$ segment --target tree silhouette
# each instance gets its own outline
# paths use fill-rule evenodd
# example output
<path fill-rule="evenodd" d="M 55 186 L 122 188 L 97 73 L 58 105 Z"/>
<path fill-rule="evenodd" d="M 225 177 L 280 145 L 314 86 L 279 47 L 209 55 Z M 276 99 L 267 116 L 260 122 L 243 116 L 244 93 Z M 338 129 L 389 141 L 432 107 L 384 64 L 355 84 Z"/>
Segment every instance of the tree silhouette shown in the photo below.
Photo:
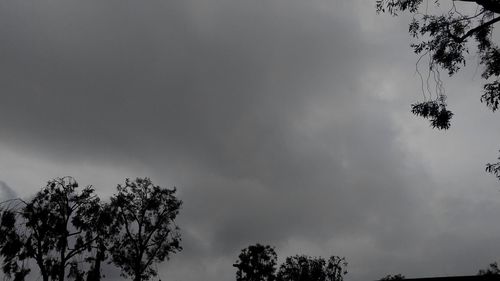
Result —
<path fill-rule="evenodd" d="M 116 233 L 116 231 L 112 224 L 113 222 L 113 216 L 110 205 L 106 203 L 102 203 L 98 204 L 95 204 L 83 214 L 82 218 L 88 218 L 92 233 L 95 237 L 95 241 L 92 246 L 93 254 L 88 256 L 86 259 L 91 264 L 87 274 L 86 281 L 99 281 L 101 278 L 101 264 L 106 260 L 109 247 L 113 237 Z"/>
<path fill-rule="evenodd" d="M 77 183 L 72 177 L 64 177 L 52 180 L 28 202 L 18 199 L 7 202 L 16 202 L 14 207 L 9 206 L 2 210 L 0 233 L 0 254 L 3 258 L 3 272 L 8 276 L 14 276 L 14 280 L 23 280 L 30 270 L 24 266 L 26 260 L 33 259 L 36 263 L 42 276 L 43 281 L 54 280 L 62 281 L 68 276 L 76 280 L 83 280 L 83 272 L 79 267 L 79 263 L 75 258 L 90 249 L 96 238 L 92 231 L 92 220 L 85 215 L 99 204 L 99 199 L 94 193 L 94 189 L 90 186 L 85 187 L 80 193 L 76 192 Z"/>
<path fill-rule="evenodd" d="M 344 275 L 348 273 L 346 269 L 347 263 L 345 259 L 337 256 L 331 256 L 328 261 L 320 257 L 311 257 L 304 255 L 295 255 L 297 256 L 287 257 L 284 263 L 280 267 L 278 271 L 277 278 L 278 281 L 342 281 Z"/>
<path fill-rule="evenodd" d="M 429 119 L 432 127 L 439 129 L 449 129 L 453 113 L 447 109 L 445 91 L 440 76 L 440 69 L 444 69 L 451 76 L 458 72 L 466 63 L 469 50 L 474 46 L 479 62 L 483 67 L 482 77 L 485 81 L 480 101 L 493 111 L 498 110 L 500 105 L 500 49 L 493 39 L 493 33 L 495 24 L 500 21 L 500 0 L 464 0 L 444 1 L 436 0 L 432 1 L 414 0 L 376 0 L 376 6 L 377 12 L 387 12 L 392 15 L 397 16 L 399 12 L 407 11 L 414 16 L 409 26 L 409 34 L 418 41 L 411 45 L 415 53 L 421 55 L 417 63 L 417 70 L 422 80 L 422 89 L 424 101 L 412 104 L 412 114 Z M 428 57 L 428 69 L 426 83 L 418 70 L 418 65 L 423 57 Z M 486 171 L 493 174 L 500 180 L 500 157 L 497 163 L 487 164 Z M 429 13 L 428 11 L 439 11 L 442 2 L 449 3 L 450 8 L 442 12 Z M 430 85 L 433 79 L 435 85 Z M 460 9 L 459 4 L 465 9 Z"/>
<path fill-rule="evenodd" d="M 478 275 L 495 276 L 496 276 L 500 275 L 500 270 L 498 266 L 497 262 L 492 262 L 487 269 L 483 269 L 479 270 Z"/>
<path fill-rule="evenodd" d="M 181 250 L 179 228 L 174 224 L 182 202 L 175 197 L 176 189 L 167 189 L 153 184 L 149 178 L 138 178 L 133 181 L 127 179 L 124 185 L 118 185 L 117 194 L 112 197 L 110 207 L 113 214 L 113 227 L 115 235 L 111 240 L 109 250 L 114 264 L 122 269 L 122 275 L 132 277 L 134 281 L 148 280 L 158 272 L 152 267 L 154 263 L 161 262 L 169 258 L 170 253 L 175 253 Z"/>
<path fill-rule="evenodd" d="M 21 253 L 24 243 L 24 238 L 18 232 L 16 228 L 17 219 L 16 218 L 16 212 L 8 209 L 2 211 L 0 219 L 0 255 L 3 259 L 2 270 L 8 277 L 14 277 L 15 280 L 24 280 L 24 278 L 30 271 L 30 269 L 25 267 L 23 261 L 28 257 L 24 257 L 25 253 Z"/>
<path fill-rule="evenodd" d="M 390 281 L 401 280 L 405 279 L 405 276 L 401 274 L 398 274 L 394 275 L 388 275 L 378 280 L 383 281 Z"/>
<path fill-rule="evenodd" d="M 175 189 L 164 189 L 154 185 L 148 178 L 131 181 L 127 179 L 124 186 L 118 185 L 118 193 L 111 198 L 111 203 L 102 203 L 96 195 L 92 187 L 88 186 L 77 192 L 78 183 L 71 177 L 53 179 L 30 200 L 15 199 L 4 202 L 0 205 L 0 255 L 2 259 L 2 269 L 6 276 L 18 280 L 23 280 L 30 271 L 27 261 L 34 260 L 38 267 L 43 281 L 55 280 L 62 281 L 67 277 L 76 281 L 97 281 L 101 279 L 101 265 L 110 254 L 112 263 L 121 268 L 123 276 L 131 276 L 135 280 L 146 280 L 157 273 L 151 266 L 168 258 L 169 254 L 181 250 L 179 229 L 174 222 L 182 202 L 175 197 Z"/>
<path fill-rule="evenodd" d="M 236 277 L 236 281 L 271 281 L 275 280 L 275 275 L 277 260 L 277 255 L 273 247 L 267 245 L 265 246 L 257 243 L 241 250 L 238 261 L 233 266 L 237 268 Z"/>
<path fill-rule="evenodd" d="M 429 89 L 427 99 L 412 106 L 412 113 L 430 119 L 432 127 L 440 129 L 449 129 L 450 121 L 453 114 L 446 109 L 446 98 L 439 75 L 439 68 L 446 70 L 450 76 L 455 74 L 466 62 L 466 56 L 471 46 L 471 41 L 476 43 L 476 50 L 480 63 L 485 67 L 481 75 L 486 81 L 483 87 L 483 94 L 480 100 L 486 104 L 491 110 L 495 111 L 499 108 L 500 98 L 500 49 L 493 41 L 492 36 L 494 25 L 500 21 L 500 2 L 496 0 L 460 0 L 450 1 L 452 7 L 445 12 L 429 15 L 428 10 L 438 10 L 428 6 L 433 4 L 438 8 L 442 1 L 437 0 L 428 2 L 421 0 L 376 0 L 377 12 L 387 12 L 395 16 L 402 11 L 408 11 L 414 16 L 409 26 L 409 33 L 419 41 L 411 45 L 416 54 L 429 57 L 429 74 L 436 82 L 434 94 Z M 477 5 L 476 9 L 465 9 L 461 12 L 456 5 L 460 2 Z"/>

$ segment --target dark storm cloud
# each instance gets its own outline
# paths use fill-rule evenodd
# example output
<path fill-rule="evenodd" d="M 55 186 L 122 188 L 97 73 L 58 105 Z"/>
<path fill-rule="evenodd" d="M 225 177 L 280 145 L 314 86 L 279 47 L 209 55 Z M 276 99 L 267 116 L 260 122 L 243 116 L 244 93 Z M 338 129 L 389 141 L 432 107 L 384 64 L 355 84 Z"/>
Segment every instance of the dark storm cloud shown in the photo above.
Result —
<path fill-rule="evenodd" d="M 2 106 L 2 118 L 7 129 L 26 133 L 28 139 L 35 135 L 38 143 L 42 141 L 58 147 L 57 151 L 99 150 L 104 151 L 129 149 L 134 156 L 147 155 L 172 146 L 168 154 L 174 154 L 178 147 L 184 147 L 200 160 L 210 161 L 219 155 L 234 155 L 232 149 L 240 150 L 239 141 L 248 146 L 259 143 L 249 138 L 271 134 L 282 135 L 290 115 L 295 115 L 316 85 L 329 75 L 340 81 L 354 74 L 346 68 L 355 59 L 358 43 L 348 30 L 331 29 L 338 24 L 323 17 L 315 19 L 315 14 L 301 16 L 300 5 L 259 7 L 253 4 L 222 2 L 210 11 L 195 11 L 199 2 L 187 1 L 182 3 L 151 3 L 129 6 L 111 2 L 104 4 L 76 2 L 54 4 L 53 10 L 37 3 L 32 5 L 11 4 L 3 10 L 5 14 L 2 33 L 9 43 L 2 46 L 2 73 L 5 96 Z M 154 147 L 153 151 L 133 149 L 146 146 Z M 225 146 L 229 141 L 237 141 L 235 148 Z M 343 65 L 342 69 L 332 69 L 334 64 Z M 332 48 L 342 55 L 332 55 Z M 267 146 L 278 146 L 278 142 Z"/>
<path fill-rule="evenodd" d="M 414 73 L 413 57 L 401 54 L 408 51 L 406 37 L 395 39 L 391 32 L 406 34 L 405 18 L 376 29 L 372 1 L 240 1 L 236 0 L 132 1 L 3 2 L 0 9 L 0 33 L 5 43 L 0 44 L 0 85 L 2 93 L 0 112 L 2 143 L 14 149 L 34 154 L 55 166 L 65 166 L 81 160 L 91 164 L 105 162 L 110 165 L 95 176 L 96 180 L 132 163 L 142 163 L 143 171 L 163 185 L 175 184 L 184 203 L 179 223 L 183 230 L 184 250 L 160 268 L 161 276 L 176 280 L 234 280 L 232 265 L 240 249 L 254 242 L 270 243 L 283 253 L 308 253 L 314 255 L 346 255 L 351 262 L 350 279 L 371 280 L 395 271 L 417 275 L 418 270 L 436 273 L 444 272 L 431 263 L 441 258 L 456 261 L 453 269 L 464 268 L 465 260 L 452 259 L 454 245 L 459 244 L 473 252 L 473 242 L 464 243 L 469 233 L 459 226 L 455 237 L 439 226 L 453 212 L 474 217 L 485 210 L 464 211 L 465 205 L 439 199 L 431 169 L 408 149 L 398 121 L 408 104 L 408 99 L 393 101 L 400 91 L 418 94 L 418 90 L 409 90 L 407 73 Z M 480 241 L 497 241 L 488 235 L 476 235 Z M 436 260 L 423 263 L 427 255 Z M 478 221 L 472 228 L 485 227 Z M 489 216 L 498 209 L 492 207 Z M 118 277 L 114 270 L 109 276 Z"/>

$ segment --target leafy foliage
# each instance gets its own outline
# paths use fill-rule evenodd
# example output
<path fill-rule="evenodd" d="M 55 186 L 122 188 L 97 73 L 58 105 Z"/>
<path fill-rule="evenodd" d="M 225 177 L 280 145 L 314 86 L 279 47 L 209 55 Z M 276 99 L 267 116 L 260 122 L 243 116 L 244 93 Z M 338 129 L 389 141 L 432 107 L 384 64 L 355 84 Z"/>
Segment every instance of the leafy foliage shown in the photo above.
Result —
<path fill-rule="evenodd" d="M 31 269 L 24 266 L 28 260 L 34 260 L 38 266 L 43 281 L 54 280 L 62 281 L 66 278 L 78 281 L 97 281 L 101 279 L 101 265 L 110 254 L 113 263 L 121 268 L 124 276 L 131 276 L 136 280 L 146 280 L 157 273 L 151 266 L 168 258 L 169 254 L 181 250 L 179 245 L 180 235 L 174 221 L 178 213 L 181 203 L 174 195 L 176 189 L 164 189 L 154 185 L 147 179 L 127 180 L 124 186 L 118 185 L 118 194 L 113 196 L 110 204 L 102 203 L 95 193 L 92 187 L 88 186 L 77 192 L 78 184 L 72 177 L 51 179 L 30 201 L 15 199 L 0 203 L 0 255 L 2 259 L 2 269 L 6 276 L 15 280 L 23 280 Z"/>
<path fill-rule="evenodd" d="M 82 208 L 77 217 L 80 220 L 87 220 L 83 222 L 90 226 L 89 230 L 93 232 L 94 242 L 91 247 L 93 250 L 93 254 L 90 254 L 84 259 L 91 264 L 88 270 L 86 280 L 89 281 L 99 281 L 101 278 L 101 264 L 108 258 L 107 253 L 110 246 L 111 240 L 115 234 L 115 230 L 112 225 L 113 217 L 109 204 L 105 203 L 91 205 L 90 208 Z"/>
<path fill-rule="evenodd" d="M 376 0 L 376 6 L 377 12 L 386 12 L 392 15 L 396 16 L 401 12 L 407 11 L 413 15 L 413 19 L 409 25 L 409 34 L 414 37 L 417 42 L 411 45 L 415 53 L 421 56 L 419 60 L 426 56 L 429 56 L 428 77 L 433 77 L 436 86 L 434 92 L 430 91 L 429 80 L 427 78 L 427 92 L 422 88 L 425 99 L 421 102 L 412 105 L 412 113 L 430 120 L 431 127 L 439 129 L 449 129 L 453 113 L 447 109 L 445 101 L 446 97 L 439 73 L 439 69 L 444 69 L 451 76 L 457 73 L 466 63 L 466 56 L 473 47 L 479 59 L 479 63 L 483 68 L 481 77 L 485 80 L 480 101 L 493 111 L 498 110 L 500 105 L 500 48 L 493 40 L 494 25 L 500 21 L 500 0 L 463 0 L 447 1 L 435 0 L 431 1 L 415 0 Z M 500 162 L 488 164 L 486 170 L 500 179 Z M 451 5 L 449 10 L 440 13 L 430 14 L 427 11 L 438 11 L 442 2 Z M 468 6 L 461 12 L 456 5 L 460 4 Z M 429 8 L 429 4 L 434 6 Z M 475 8 L 470 4 L 475 4 Z"/>
<path fill-rule="evenodd" d="M 419 116 L 430 119 L 431 125 L 433 128 L 444 129 L 448 129 L 450 125 L 449 121 L 454 113 L 446 109 L 446 105 L 444 102 L 436 101 L 427 101 L 419 103 L 412 104 L 412 113 Z"/>
<path fill-rule="evenodd" d="M 1 212 L 0 225 L 0 254 L 3 258 L 2 271 L 9 277 L 21 275 L 24 276 L 28 274 L 30 270 L 22 267 L 17 260 L 24 259 L 24 254 L 21 254 L 22 248 L 24 244 L 22 238 L 16 230 L 16 213 L 11 210 L 5 210 Z"/>
<path fill-rule="evenodd" d="M 337 281 L 343 281 L 343 277 L 347 272 L 347 263 L 345 258 L 336 256 L 332 256 L 327 260 L 320 257 L 311 257 L 304 255 L 297 255 L 289 257 L 281 264 L 278 271 L 276 273 L 277 258 L 277 254 L 271 246 L 265 246 L 257 243 L 242 250 L 239 256 L 239 260 L 233 266 L 237 268 L 236 277 L 237 281 Z"/>
<path fill-rule="evenodd" d="M 487 269 L 483 269 L 479 270 L 478 275 L 496 276 L 500 275 L 500 270 L 498 266 L 497 262 L 492 262 Z"/>
<path fill-rule="evenodd" d="M 500 157 L 498 157 L 499 162 L 495 163 L 491 163 L 486 165 L 486 171 L 493 174 L 494 175 L 500 180 Z"/>
<path fill-rule="evenodd" d="M 238 281 L 271 281 L 275 280 L 275 275 L 277 260 L 277 254 L 271 246 L 267 245 L 255 244 L 257 245 L 252 245 L 242 250 L 239 256 L 239 261 L 232 265 L 237 268 L 236 279 Z"/>
<path fill-rule="evenodd" d="M 295 255 L 297 256 L 287 257 L 284 263 L 280 267 L 277 276 L 277 281 L 342 281 L 344 275 L 348 273 L 346 269 L 347 263 L 345 259 L 337 256 L 332 256 L 327 260 L 320 257 L 311 257 L 303 255 Z"/>
<path fill-rule="evenodd" d="M 127 179 L 124 185 L 118 185 L 117 194 L 112 197 L 110 207 L 114 218 L 113 222 L 114 236 L 111 241 L 109 250 L 114 264 L 121 268 L 123 276 L 131 276 L 135 281 L 146 280 L 157 274 L 153 264 L 168 259 L 170 254 L 181 250 L 179 228 L 174 224 L 182 202 L 175 197 L 176 189 L 167 189 L 153 184 L 149 178 L 138 178 L 133 181 Z"/>
<path fill-rule="evenodd" d="M 44 281 L 49 279 L 63 281 L 67 275 L 79 280 L 83 277 L 83 272 L 78 269 L 78 264 L 75 258 L 90 250 L 95 238 L 92 231 L 93 221 L 83 215 L 84 210 L 98 207 L 99 200 L 95 195 L 92 186 L 87 186 L 80 192 L 76 192 L 77 183 L 71 176 L 52 180 L 28 202 L 19 199 L 14 201 L 18 202 L 14 208 L 6 208 L 2 210 L 0 233 L 0 244 L 1 248 L 0 253 L 4 260 L 2 271 L 8 276 L 14 275 L 15 279 L 22 278 L 29 273 L 29 269 L 23 267 L 25 261 L 29 259 L 35 260 Z"/>
<path fill-rule="evenodd" d="M 500 2 L 493 0 L 464 0 L 450 1 L 452 6 L 448 11 L 441 14 L 427 14 L 429 2 L 420 0 L 376 0 L 376 6 L 377 12 L 386 12 L 397 16 L 399 12 L 408 11 L 413 15 L 413 19 L 409 25 L 409 32 L 418 42 L 411 45 L 415 53 L 424 56 L 430 56 L 429 71 L 434 74 L 438 73 L 437 66 L 447 71 L 450 76 L 454 75 L 459 69 L 467 63 L 465 55 L 469 53 L 471 42 L 475 42 L 479 63 L 484 67 L 482 76 L 486 81 L 483 87 L 483 94 L 480 99 L 493 111 L 498 110 L 500 99 L 500 49 L 492 40 L 493 25 L 500 20 L 500 17 L 496 16 L 500 11 Z M 412 113 L 430 119 L 432 127 L 440 129 L 449 129 L 452 113 L 446 109 L 446 104 L 438 101 L 444 98 L 444 94 L 441 88 L 439 76 L 435 76 L 437 87 L 435 98 L 418 104 L 417 108 L 413 106 Z M 455 4 L 460 2 L 477 3 L 476 13 L 464 13 L 459 11 Z M 439 6 L 442 1 L 434 0 L 435 8 Z M 421 114 L 427 107 L 432 114 Z"/>
<path fill-rule="evenodd" d="M 392 281 L 401 280 L 405 279 L 405 276 L 400 274 L 395 274 L 397 275 L 388 275 L 380 279 L 380 281 Z"/>

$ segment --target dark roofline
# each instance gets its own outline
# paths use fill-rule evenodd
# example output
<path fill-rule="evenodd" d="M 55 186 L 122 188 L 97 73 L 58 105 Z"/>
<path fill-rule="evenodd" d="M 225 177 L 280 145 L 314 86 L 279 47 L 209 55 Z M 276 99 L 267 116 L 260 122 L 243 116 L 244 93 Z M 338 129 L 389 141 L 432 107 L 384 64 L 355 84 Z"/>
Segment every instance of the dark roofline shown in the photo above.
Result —
<path fill-rule="evenodd" d="M 438 277 L 416 278 L 405 278 L 404 281 L 479 281 L 500 280 L 500 275 L 472 275 L 470 276 L 448 276 Z"/>

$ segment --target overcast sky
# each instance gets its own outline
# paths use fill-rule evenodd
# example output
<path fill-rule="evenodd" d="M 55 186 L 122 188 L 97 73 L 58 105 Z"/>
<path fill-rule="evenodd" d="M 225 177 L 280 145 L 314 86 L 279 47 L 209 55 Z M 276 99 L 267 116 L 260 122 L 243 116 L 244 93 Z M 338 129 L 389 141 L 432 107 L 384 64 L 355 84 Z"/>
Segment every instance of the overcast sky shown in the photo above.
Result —
<path fill-rule="evenodd" d="M 53 177 L 72 175 L 83 185 L 94 185 L 101 197 L 108 198 L 125 178 L 150 177 L 157 184 L 167 187 L 176 186 L 184 203 L 177 222 L 182 229 L 183 251 L 158 267 L 160 280 L 185 281 L 235 281 L 234 263 L 241 249 L 256 242 L 273 245 L 281 260 L 290 255 L 345 256 L 349 263 L 347 281 L 375 280 L 389 274 L 401 273 L 409 277 L 475 274 L 500 256 L 500 183 L 484 171 L 485 163 L 495 161 L 500 145 L 499 115 L 491 113 L 479 100 L 482 82 L 472 53 L 468 67 L 452 79 L 444 78 L 450 108 L 456 114 L 450 131 L 431 130 L 427 121 L 410 114 L 410 104 L 423 98 L 407 30 L 408 17 L 377 16 L 372 0 L 1 0 L 0 6 L 0 197 L 29 197 Z M 109 270 L 108 279 L 118 279 L 116 271 Z"/>

